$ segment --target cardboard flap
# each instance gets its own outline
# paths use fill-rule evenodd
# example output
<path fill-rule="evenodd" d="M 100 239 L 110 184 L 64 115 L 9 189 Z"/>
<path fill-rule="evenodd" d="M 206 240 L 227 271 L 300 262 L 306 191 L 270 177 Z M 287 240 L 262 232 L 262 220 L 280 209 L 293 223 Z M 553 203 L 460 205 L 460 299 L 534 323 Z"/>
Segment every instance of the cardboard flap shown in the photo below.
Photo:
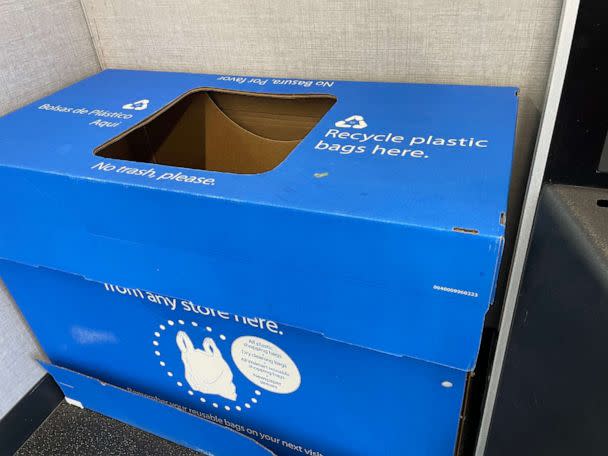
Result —
<path fill-rule="evenodd" d="M 111 385 L 102 381 L 56 365 L 40 361 L 38 362 L 51 374 L 61 388 L 69 402 L 114 418 L 185 446 L 209 455 L 220 456 L 246 455 L 259 456 L 272 456 L 276 454 L 265 448 L 253 440 L 226 427 L 197 416 L 182 409 L 165 402 Z"/>
<path fill-rule="evenodd" d="M 207 93 L 213 102 L 226 116 L 245 129 L 257 135 L 270 139 L 282 141 L 300 141 L 314 127 L 335 101 L 332 97 L 306 96 L 285 96 L 281 97 L 271 96 L 246 96 L 217 91 Z"/>
<path fill-rule="evenodd" d="M 255 174 L 273 169 L 282 162 L 298 143 L 300 139 L 297 135 L 304 133 L 295 128 L 291 131 L 296 139 L 290 140 L 277 140 L 261 136 L 246 129 L 231 119 L 206 95 L 202 95 L 205 100 L 205 158 L 204 169 L 226 172 L 235 172 L 245 174 Z M 284 122 L 276 122 L 273 129 L 270 124 L 266 128 L 265 134 L 287 135 L 290 130 L 288 120 Z M 258 131 L 262 130 L 263 123 L 254 122 L 255 112 L 246 112 L 245 123 L 256 126 Z M 282 120 L 279 115 L 274 120 Z"/>

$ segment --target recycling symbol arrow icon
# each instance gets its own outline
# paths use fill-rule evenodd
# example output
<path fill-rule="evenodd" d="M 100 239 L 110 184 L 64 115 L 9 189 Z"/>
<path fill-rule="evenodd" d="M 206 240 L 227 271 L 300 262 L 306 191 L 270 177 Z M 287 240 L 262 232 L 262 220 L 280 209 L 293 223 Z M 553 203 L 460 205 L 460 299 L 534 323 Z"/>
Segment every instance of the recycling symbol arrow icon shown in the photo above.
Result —
<path fill-rule="evenodd" d="M 337 121 L 335 124 L 336 127 L 345 128 L 361 129 L 367 127 L 367 124 L 364 119 L 362 115 L 353 115 L 343 120 Z"/>
<path fill-rule="evenodd" d="M 122 106 L 122 109 L 129 110 L 134 110 L 138 111 L 140 110 L 144 110 L 148 107 L 149 101 L 148 99 L 144 99 L 129 103 L 128 103 Z"/>

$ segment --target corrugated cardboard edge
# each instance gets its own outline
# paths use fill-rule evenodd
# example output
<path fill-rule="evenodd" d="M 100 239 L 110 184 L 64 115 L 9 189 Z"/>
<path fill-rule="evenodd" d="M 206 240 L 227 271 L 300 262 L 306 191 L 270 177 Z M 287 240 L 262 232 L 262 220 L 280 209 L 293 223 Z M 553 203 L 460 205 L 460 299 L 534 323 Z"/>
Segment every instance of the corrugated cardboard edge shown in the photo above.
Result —
<path fill-rule="evenodd" d="M 203 421 L 212 426 L 216 426 L 224 432 L 228 432 L 252 444 L 251 448 L 259 447 L 258 455 L 276 456 L 276 454 L 253 439 L 235 431 L 226 426 L 213 422 L 195 414 L 180 406 L 140 392 L 130 389 L 124 389 L 96 378 L 68 368 L 38 360 L 38 362 L 57 382 L 66 396 L 66 401 L 71 404 L 82 408 L 86 408 L 142 429 L 146 431 L 198 451 L 202 451 L 211 456 L 221 456 L 220 454 L 208 452 L 203 448 L 193 446 L 192 443 L 181 440 L 175 440 L 170 437 L 170 433 L 163 435 L 158 434 L 152 430 L 138 425 L 94 408 L 88 408 L 86 397 L 77 395 L 73 397 L 68 396 L 69 389 L 74 387 L 63 382 L 54 374 L 56 370 L 64 372 L 69 375 L 80 377 L 90 383 L 97 383 L 103 388 L 110 388 L 121 393 L 121 394 L 134 396 L 142 400 L 152 401 L 160 406 L 169 408 L 175 411 Z M 232 456 L 228 453 L 223 453 L 227 456 Z"/>

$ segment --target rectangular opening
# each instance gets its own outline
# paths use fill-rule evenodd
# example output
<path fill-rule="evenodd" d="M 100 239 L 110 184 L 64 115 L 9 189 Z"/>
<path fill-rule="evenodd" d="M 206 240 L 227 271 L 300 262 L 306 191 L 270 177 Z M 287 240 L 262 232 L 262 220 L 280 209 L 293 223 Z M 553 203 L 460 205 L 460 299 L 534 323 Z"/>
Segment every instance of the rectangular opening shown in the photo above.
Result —
<path fill-rule="evenodd" d="M 257 174 L 271 170 L 280 164 L 317 123 L 335 102 L 335 98 L 327 95 L 282 95 L 260 94 L 214 90 L 197 90 L 184 96 L 138 126 L 96 150 L 95 154 L 103 157 L 214 171 L 244 174 Z"/>

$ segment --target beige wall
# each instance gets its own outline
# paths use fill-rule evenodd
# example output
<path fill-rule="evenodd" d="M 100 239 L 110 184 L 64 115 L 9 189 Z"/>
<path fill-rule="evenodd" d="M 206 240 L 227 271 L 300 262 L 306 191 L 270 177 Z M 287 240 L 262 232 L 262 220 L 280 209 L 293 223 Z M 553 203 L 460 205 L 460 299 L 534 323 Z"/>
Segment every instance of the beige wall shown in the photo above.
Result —
<path fill-rule="evenodd" d="M 519 85 L 536 106 L 540 104 L 550 62 L 561 4 L 561 0 L 438 0 L 332 1 L 328 0 L 243 2 L 239 0 L 180 1 L 82 0 L 103 67 L 139 68 L 329 79 L 345 79 L 475 84 Z"/>
<path fill-rule="evenodd" d="M 8 0 L 0 3 L 0 88 L 0 114 L 4 114 L 98 71 L 99 66 L 86 24 L 79 0 Z"/>
<path fill-rule="evenodd" d="M 6 113 L 97 71 L 99 67 L 79 1 L 12 0 L 0 2 L 0 115 Z M 32 359 L 40 354 L 33 339 L 8 293 L 0 281 L 0 419 L 42 377 L 42 371 Z M 52 303 L 49 303 L 49 316 L 52 312 Z M 0 223 L 4 222 L 0 207 Z"/>

